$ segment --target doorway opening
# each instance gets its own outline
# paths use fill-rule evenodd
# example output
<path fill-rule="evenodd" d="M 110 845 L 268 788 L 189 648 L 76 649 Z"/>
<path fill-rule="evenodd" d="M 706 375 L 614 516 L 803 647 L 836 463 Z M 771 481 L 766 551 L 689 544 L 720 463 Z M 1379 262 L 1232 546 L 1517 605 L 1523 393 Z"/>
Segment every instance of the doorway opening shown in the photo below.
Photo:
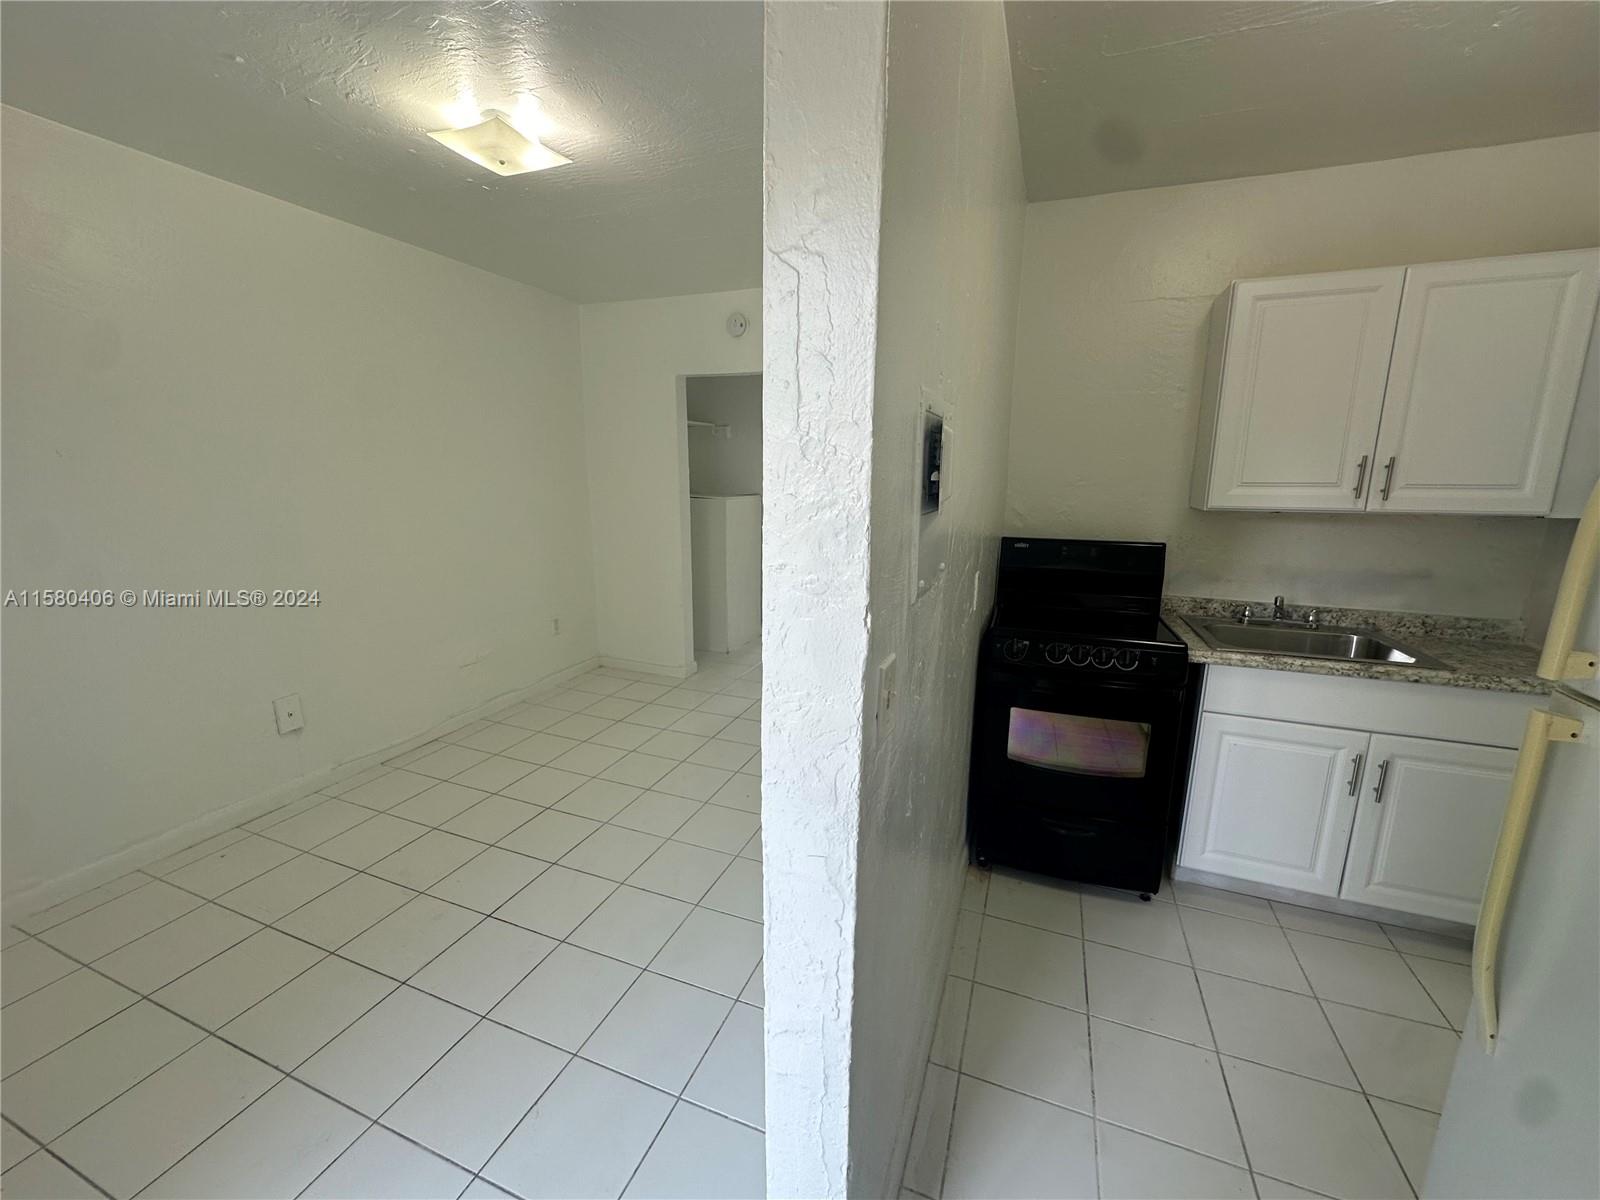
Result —
<path fill-rule="evenodd" d="M 694 657 L 700 669 L 722 662 L 747 660 L 759 653 L 761 589 L 762 376 L 755 373 L 685 377 L 685 397 L 690 559 L 689 583 Z"/>

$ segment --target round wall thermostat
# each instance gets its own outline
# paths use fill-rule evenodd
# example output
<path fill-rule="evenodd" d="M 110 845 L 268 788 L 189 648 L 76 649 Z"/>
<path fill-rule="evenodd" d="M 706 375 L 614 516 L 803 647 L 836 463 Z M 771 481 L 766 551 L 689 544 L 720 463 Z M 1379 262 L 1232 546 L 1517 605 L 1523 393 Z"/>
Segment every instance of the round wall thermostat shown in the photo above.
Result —
<path fill-rule="evenodd" d="M 735 312 L 727 318 L 726 327 L 729 335 L 735 338 L 743 336 L 748 327 L 748 320 L 742 312 Z"/>

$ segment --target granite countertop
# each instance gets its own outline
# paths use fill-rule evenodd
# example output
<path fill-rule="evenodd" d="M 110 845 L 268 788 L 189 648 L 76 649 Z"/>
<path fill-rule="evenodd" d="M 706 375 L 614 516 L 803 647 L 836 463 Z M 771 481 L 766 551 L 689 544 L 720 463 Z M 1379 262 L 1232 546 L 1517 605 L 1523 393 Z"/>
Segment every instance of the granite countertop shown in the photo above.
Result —
<path fill-rule="evenodd" d="M 1535 694 L 1547 692 L 1551 684 L 1534 674 L 1540 650 L 1522 640 L 1519 622 L 1377 610 L 1318 608 L 1320 624 L 1373 630 L 1391 637 L 1403 647 L 1421 652 L 1449 665 L 1449 670 L 1414 665 L 1313 658 L 1212 648 L 1189 624 L 1185 617 L 1234 618 L 1247 602 L 1259 613 L 1271 613 L 1271 602 L 1168 595 L 1163 602 L 1163 617 L 1175 632 L 1187 642 L 1191 662 L 1339 676 L 1383 679 L 1506 692 Z M 1286 612 L 1300 619 L 1312 606 L 1289 606 Z"/>

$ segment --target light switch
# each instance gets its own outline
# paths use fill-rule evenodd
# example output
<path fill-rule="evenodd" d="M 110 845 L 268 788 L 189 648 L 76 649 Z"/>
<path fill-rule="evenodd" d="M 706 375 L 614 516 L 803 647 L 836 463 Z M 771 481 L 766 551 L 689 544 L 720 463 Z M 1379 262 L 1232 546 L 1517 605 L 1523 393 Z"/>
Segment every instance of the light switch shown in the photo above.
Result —
<path fill-rule="evenodd" d="M 273 705 L 277 729 L 280 734 L 285 734 L 302 729 L 304 725 L 301 702 L 298 693 L 275 699 Z"/>
<path fill-rule="evenodd" d="M 880 740 L 888 736 L 892 728 L 898 703 L 897 690 L 897 669 L 896 655 L 892 653 L 880 662 L 877 669 L 875 717 L 875 739 Z"/>

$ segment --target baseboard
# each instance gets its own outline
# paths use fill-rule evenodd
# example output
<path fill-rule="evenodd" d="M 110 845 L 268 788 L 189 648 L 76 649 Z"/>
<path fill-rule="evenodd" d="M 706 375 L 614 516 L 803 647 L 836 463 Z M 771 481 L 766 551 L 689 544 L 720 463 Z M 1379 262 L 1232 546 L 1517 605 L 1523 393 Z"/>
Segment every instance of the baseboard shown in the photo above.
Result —
<path fill-rule="evenodd" d="M 491 714 L 596 668 L 603 660 L 594 657 L 549 674 L 530 685 L 500 695 L 465 712 L 452 716 L 427 730 L 361 756 L 300 777 L 259 794 L 205 814 L 174 829 L 147 839 L 50 880 L 26 886 L 16 893 L 0 897 L 0 918 L 8 924 L 153 863 L 196 843 L 350 777 Z"/>
<path fill-rule="evenodd" d="M 1187 882 L 1342 915 L 1459 938 L 1472 939 L 1473 926 L 1449 920 L 1384 908 L 1363 903 L 1308 893 L 1286 887 L 1239 879 L 1207 871 L 1173 864 L 1171 877 L 1180 882 Z"/>
<path fill-rule="evenodd" d="M 931 1055 L 944 1002 L 944 990 L 954 977 L 950 970 L 964 910 L 961 906 L 968 871 L 966 845 L 963 838 L 955 889 L 955 911 L 949 927 L 948 947 L 944 956 L 939 994 L 930 1012 L 924 1014 L 922 1033 L 916 1044 L 920 1049 L 921 1070 L 908 1095 L 908 1106 L 902 1109 L 889 1163 L 891 1176 L 882 1182 L 876 1194 L 889 1196 L 900 1195 L 907 1191 L 904 1182 L 917 1116 L 921 1109 L 923 1095 L 930 1073 Z"/>
<path fill-rule="evenodd" d="M 631 672 L 652 674 L 670 678 L 683 679 L 692 676 L 698 669 L 698 664 L 693 662 L 686 664 L 670 665 L 605 656 L 600 656 L 599 665 L 603 667 Z"/>

